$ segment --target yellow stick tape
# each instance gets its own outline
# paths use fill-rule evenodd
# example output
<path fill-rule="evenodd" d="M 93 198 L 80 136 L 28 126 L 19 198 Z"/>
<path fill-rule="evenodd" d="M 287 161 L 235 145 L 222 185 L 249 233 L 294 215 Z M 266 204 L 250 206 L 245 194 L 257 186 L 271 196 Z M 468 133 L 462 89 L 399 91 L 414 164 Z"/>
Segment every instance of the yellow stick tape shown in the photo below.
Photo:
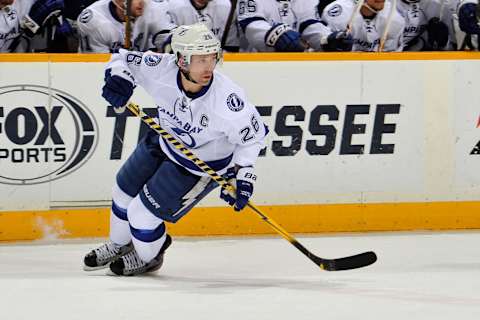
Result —
<path fill-rule="evenodd" d="M 377 231 L 434 230 L 480 229 L 480 202 L 432 202 L 430 203 L 404 203 L 309 205 L 263 206 L 261 209 L 288 231 L 294 233 L 354 232 Z M 110 208 L 83 209 L 17 212 L 0 212 L 0 241 L 94 237 L 108 237 Z M 217 235 L 244 235 L 273 234 L 272 229 L 248 209 L 241 213 L 235 213 L 230 207 L 215 207 L 213 208 L 196 208 L 176 224 L 167 224 L 168 232 L 173 235 L 192 236 Z"/>

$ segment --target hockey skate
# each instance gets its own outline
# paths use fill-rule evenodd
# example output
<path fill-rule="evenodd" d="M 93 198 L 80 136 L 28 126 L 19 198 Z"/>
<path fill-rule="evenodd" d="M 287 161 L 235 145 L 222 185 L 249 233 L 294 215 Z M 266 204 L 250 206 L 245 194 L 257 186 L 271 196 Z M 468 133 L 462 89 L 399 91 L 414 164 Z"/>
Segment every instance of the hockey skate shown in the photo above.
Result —
<path fill-rule="evenodd" d="M 167 233 L 166 238 L 164 243 L 157 256 L 151 261 L 147 263 L 141 260 L 138 254 L 135 250 L 130 251 L 129 253 L 120 257 L 114 261 L 110 265 L 110 269 L 113 274 L 123 276 L 133 276 L 155 271 L 161 268 L 163 264 L 163 260 L 166 249 L 170 246 L 172 241 L 171 237 Z"/>
<path fill-rule="evenodd" d="M 133 250 L 133 245 L 131 242 L 125 246 L 118 245 L 112 242 L 109 242 L 93 250 L 84 257 L 84 265 L 83 269 L 86 271 L 92 271 L 102 269 L 107 267 L 113 261 L 126 254 L 127 254 Z"/>

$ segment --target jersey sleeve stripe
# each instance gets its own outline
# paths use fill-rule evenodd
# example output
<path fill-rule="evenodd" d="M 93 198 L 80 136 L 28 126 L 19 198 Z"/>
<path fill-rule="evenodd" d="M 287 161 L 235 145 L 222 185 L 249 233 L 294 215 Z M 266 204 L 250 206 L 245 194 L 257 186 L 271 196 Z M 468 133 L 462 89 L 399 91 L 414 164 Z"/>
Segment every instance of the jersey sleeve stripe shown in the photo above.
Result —
<path fill-rule="evenodd" d="M 250 23 L 251 23 L 255 21 L 267 21 L 262 17 L 251 17 L 249 18 L 244 19 L 240 21 L 239 22 L 239 23 L 243 31 L 244 33 L 246 28 Z"/>
<path fill-rule="evenodd" d="M 299 27 L 299 32 L 300 34 L 303 33 L 304 30 L 311 25 L 318 23 L 322 23 L 322 24 L 326 25 L 326 24 L 318 20 L 313 19 L 309 19 L 301 23 Z"/>

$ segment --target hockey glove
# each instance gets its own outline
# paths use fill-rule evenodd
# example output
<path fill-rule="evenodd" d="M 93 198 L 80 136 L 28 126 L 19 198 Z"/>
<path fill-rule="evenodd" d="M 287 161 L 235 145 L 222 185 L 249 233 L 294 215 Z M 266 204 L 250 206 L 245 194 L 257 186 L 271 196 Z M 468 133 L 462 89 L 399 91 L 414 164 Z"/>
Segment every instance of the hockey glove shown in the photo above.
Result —
<path fill-rule="evenodd" d="M 473 3 L 466 3 L 459 8 L 458 17 L 459 15 L 459 26 L 462 31 L 468 34 L 480 34 L 480 28 L 478 18 L 476 13 L 477 5 Z"/>
<path fill-rule="evenodd" d="M 285 24 L 276 24 L 265 34 L 265 44 L 270 47 L 274 47 L 276 52 L 303 52 L 306 48 L 303 43 L 300 34 Z"/>
<path fill-rule="evenodd" d="M 224 177 L 232 186 L 236 187 L 236 192 L 234 196 L 228 193 L 226 189 L 222 188 L 220 195 L 220 198 L 227 202 L 229 205 L 234 206 L 234 211 L 241 211 L 247 204 L 249 200 L 253 193 L 253 185 L 256 180 L 256 175 L 254 174 L 253 167 L 242 167 L 236 173 L 234 167 L 230 167 L 227 171 Z"/>
<path fill-rule="evenodd" d="M 348 33 L 344 31 L 335 31 L 328 35 L 327 39 L 326 37 L 326 42 L 322 47 L 324 51 L 335 51 L 339 52 L 346 51 L 351 51 L 353 46 L 353 37 Z"/>
<path fill-rule="evenodd" d="M 438 17 L 434 17 L 429 20 L 426 28 L 428 36 L 428 42 L 432 49 L 439 49 L 445 47 L 447 44 L 449 36 L 449 31 L 447 25 L 441 21 L 440 21 Z"/>
<path fill-rule="evenodd" d="M 51 18 L 55 18 L 60 17 L 64 8 L 64 4 L 63 0 L 37 0 L 32 6 L 28 14 L 23 17 L 21 23 L 22 28 L 24 28 L 28 36 L 32 36 L 37 33 L 39 29 L 47 23 Z"/>
<path fill-rule="evenodd" d="M 70 23 L 67 19 L 63 19 L 63 21 L 58 27 L 56 31 L 57 34 L 67 37 L 76 35 L 75 34 L 75 32 L 71 24 Z"/>
<path fill-rule="evenodd" d="M 126 109 L 117 109 L 125 106 L 133 93 L 134 85 L 129 81 L 119 76 L 115 75 L 111 76 L 111 69 L 107 69 L 105 72 L 105 83 L 102 90 L 102 96 L 115 108 L 118 113 L 122 112 Z"/>

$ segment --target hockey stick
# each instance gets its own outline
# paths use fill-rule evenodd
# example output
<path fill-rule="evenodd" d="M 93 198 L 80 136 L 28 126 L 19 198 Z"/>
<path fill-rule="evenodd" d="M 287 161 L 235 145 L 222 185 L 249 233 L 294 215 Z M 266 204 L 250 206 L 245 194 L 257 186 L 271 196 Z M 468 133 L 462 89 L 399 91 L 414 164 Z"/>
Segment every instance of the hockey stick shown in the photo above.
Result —
<path fill-rule="evenodd" d="M 378 52 L 382 52 L 384 48 L 385 43 L 387 38 L 394 12 L 396 12 L 397 8 L 397 0 L 393 0 L 391 3 L 392 7 L 389 14 L 386 26 L 385 27 L 383 34 L 381 38 L 380 43 L 378 50 Z"/>
<path fill-rule="evenodd" d="M 360 10 L 364 3 L 364 0 L 357 0 L 357 3 L 355 8 L 350 17 L 349 22 L 348 22 L 346 31 L 347 33 L 351 33 L 352 32 L 353 24 L 355 18 L 358 14 Z"/>
<path fill-rule="evenodd" d="M 246 204 L 255 212 L 278 233 L 305 255 L 318 266 L 323 270 L 330 271 L 350 270 L 367 266 L 373 264 L 377 259 L 376 253 L 370 251 L 361 253 L 356 255 L 333 259 L 322 258 L 315 255 L 308 250 L 278 224 L 266 215 L 250 201 Z M 165 140 L 181 152 L 199 168 L 206 173 L 222 187 L 226 188 L 229 193 L 234 194 L 236 189 L 229 184 L 226 180 L 195 155 L 179 141 L 165 130 L 151 117 L 142 111 L 138 105 L 130 102 L 126 106 L 134 115 L 138 117 Z"/>
<path fill-rule="evenodd" d="M 468 45 L 470 48 L 471 40 L 471 34 L 466 34 L 464 38 L 460 47 L 459 51 L 464 51 Z"/>
<path fill-rule="evenodd" d="M 124 1 L 125 9 L 124 7 L 125 21 L 125 38 L 124 45 L 125 49 L 130 50 L 132 46 L 131 43 L 131 35 L 132 31 L 131 24 L 131 4 L 132 0 L 126 0 Z"/>
<path fill-rule="evenodd" d="M 237 5 L 237 1 L 239 0 L 231 0 L 231 6 L 230 10 L 224 29 L 221 40 L 221 48 L 224 48 L 225 45 L 228 37 L 233 20 Z"/>
<path fill-rule="evenodd" d="M 439 20 L 441 21 L 443 17 L 443 14 L 446 0 L 441 0 L 441 5 L 439 11 Z"/>

